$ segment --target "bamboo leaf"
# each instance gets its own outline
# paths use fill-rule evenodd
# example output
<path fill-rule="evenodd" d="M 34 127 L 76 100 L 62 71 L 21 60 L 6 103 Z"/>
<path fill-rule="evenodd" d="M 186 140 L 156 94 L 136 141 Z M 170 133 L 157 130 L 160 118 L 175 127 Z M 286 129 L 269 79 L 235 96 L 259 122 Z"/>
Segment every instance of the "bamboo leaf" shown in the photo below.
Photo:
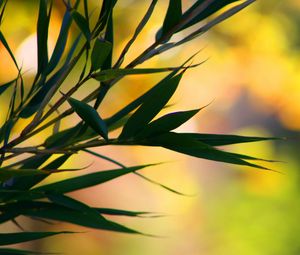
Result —
<path fill-rule="evenodd" d="M 20 255 L 37 254 L 45 254 L 43 253 L 32 251 L 18 249 L 8 248 L 0 248 L 0 254 L 3 255 Z"/>
<path fill-rule="evenodd" d="M 202 21 L 213 14 L 217 12 L 221 9 L 230 4 L 234 2 L 236 2 L 239 0 L 216 0 L 218 1 L 213 1 L 209 6 L 199 13 L 189 22 L 178 31 L 185 29 L 198 23 Z M 205 2 L 205 0 L 197 0 L 182 16 L 183 19 L 187 17 L 199 6 Z"/>
<path fill-rule="evenodd" d="M 73 19 L 77 25 L 78 27 L 86 38 L 87 42 L 89 42 L 91 38 L 91 34 L 89 26 L 89 24 L 88 20 L 77 11 L 76 10 L 72 10 L 71 15 Z"/>
<path fill-rule="evenodd" d="M 192 137 L 194 139 L 207 144 L 211 146 L 221 146 L 235 144 L 241 143 L 245 143 L 261 141 L 276 140 L 280 138 L 270 137 L 259 137 L 243 136 L 235 135 L 217 134 L 213 134 L 193 133 L 181 133 L 182 136 Z"/>
<path fill-rule="evenodd" d="M 121 122 L 123 118 L 124 118 L 131 112 L 141 105 L 147 98 L 152 97 L 156 92 L 157 88 L 161 86 L 170 79 L 177 73 L 179 69 L 173 71 L 154 86 L 146 92 L 127 105 L 108 119 L 107 118 L 106 124 L 107 122 L 108 127 L 110 127 L 115 124 Z"/>
<path fill-rule="evenodd" d="M 181 0 L 169 0 L 169 4 L 165 18 L 163 23 L 162 30 L 157 39 L 166 35 L 173 27 L 179 23 L 182 17 L 182 11 Z"/>
<path fill-rule="evenodd" d="M 98 213 L 102 214 L 111 215 L 120 216 L 137 217 L 151 217 L 152 213 L 150 212 L 131 211 L 125 210 L 115 209 L 109 208 L 94 208 Z"/>
<path fill-rule="evenodd" d="M 97 38 L 95 42 L 94 48 L 93 48 L 91 56 L 91 71 L 101 69 L 105 61 L 110 54 L 112 50 L 112 45 L 110 42 L 102 40 L 98 38 Z"/>
<path fill-rule="evenodd" d="M 196 109 L 196 110 L 185 111 L 169 113 L 170 114 L 165 115 L 158 119 L 153 121 L 146 126 L 142 131 L 137 134 L 138 139 L 144 138 L 149 136 L 153 136 L 159 134 L 168 132 L 180 126 L 186 122 L 196 114 L 198 113 L 200 109 Z"/>
<path fill-rule="evenodd" d="M 69 97 L 68 101 L 74 110 L 80 117 L 83 120 L 96 132 L 102 136 L 105 140 L 108 140 L 108 130 L 106 124 L 95 109 L 85 103 Z"/>
<path fill-rule="evenodd" d="M 52 1 L 50 1 L 50 7 L 49 12 L 48 14 L 47 7 L 47 0 L 40 0 L 38 17 L 37 26 L 37 33 L 38 61 L 38 68 L 37 75 L 38 75 L 44 72 L 44 71 L 47 67 L 48 63 L 48 32 L 51 13 L 52 7 Z"/>
<path fill-rule="evenodd" d="M 127 53 L 134 42 L 145 26 L 148 22 L 151 16 L 156 5 L 158 0 L 152 0 L 152 1 L 146 13 L 138 25 L 132 37 L 128 42 L 122 51 L 122 52 L 119 57 L 119 58 L 114 67 L 117 68 L 119 68 L 121 64 L 122 64 Z"/>
<path fill-rule="evenodd" d="M 151 96 L 147 97 L 144 102 L 137 110 L 128 120 L 124 126 L 121 134 L 118 139 L 126 139 L 130 137 L 134 137 L 138 133 L 145 128 L 148 123 L 158 114 L 167 103 L 172 96 L 176 90 L 182 76 L 182 72 L 181 74 L 175 76 L 162 82 L 155 88 L 155 92 L 153 92 Z"/>
<path fill-rule="evenodd" d="M 63 205 L 45 202 L 30 202 L 26 204 L 26 201 L 21 203 L 16 203 L 15 207 L 16 206 L 21 206 L 22 210 L 21 209 L 22 215 L 27 216 L 53 220 L 67 222 L 74 224 L 91 228 L 134 234 L 142 234 L 139 232 L 131 229 L 115 222 L 106 219 L 94 209 L 87 206 L 78 201 L 74 200 L 70 198 L 66 199 L 58 198 L 59 197 L 54 198 L 55 195 L 52 194 L 52 197 L 57 203 L 58 199 L 60 203 L 66 203 L 73 206 L 76 204 L 76 210 L 63 206 Z M 78 210 L 80 206 L 81 210 Z M 10 208 L 11 211 L 14 208 Z M 86 210 L 82 210 L 84 208 Z M 65 201 L 68 200 L 68 202 Z"/>
<path fill-rule="evenodd" d="M 6 83 L 1 85 L 0 88 L 0 95 L 2 95 L 10 86 L 11 88 L 11 85 L 15 83 L 17 79 L 14 79 Z"/>
<path fill-rule="evenodd" d="M 68 171 L 72 171 L 81 170 L 79 169 L 40 169 L 42 170 L 36 169 L 15 169 L 4 168 L 0 169 L 0 181 L 5 181 L 11 178 L 16 177 L 21 177 L 28 176 L 32 177 L 34 176 L 41 175 L 46 176 L 51 173 L 58 173 Z M 70 155 L 64 155 L 64 157 L 68 156 Z"/>
<path fill-rule="evenodd" d="M 262 166 L 256 164 L 250 163 L 242 159 L 242 157 L 237 155 L 216 149 L 206 144 L 196 140 L 191 137 L 184 135 L 183 136 L 179 133 L 169 132 L 170 133 L 163 134 L 159 136 L 148 138 L 144 145 L 159 146 L 178 152 L 192 156 L 205 159 L 227 163 L 248 166 L 261 169 L 268 170 L 268 169 Z"/>
<path fill-rule="evenodd" d="M 56 44 L 49 62 L 47 69 L 47 73 L 48 73 L 52 72 L 59 62 L 65 49 L 67 42 L 68 35 L 71 24 L 72 21 L 70 12 L 67 9 L 64 15 L 58 38 L 56 42 Z"/>
<path fill-rule="evenodd" d="M 176 70 L 179 68 L 177 67 L 169 67 L 165 68 L 140 68 L 130 69 L 132 68 L 124 69 L 109 69 L 103 70 L 93 74 L 92 77 L 97 80 L 100 81 L 108 81 L 112 79 L 128 75 L 150 74 L 155 73 L 166 72 Z"/>
<path fill-rule="evenodd" d="M 78 177 L 69 178 L 65 180 L 42 186 L 33 189 L 33 191 L 41 191 L 45 192 L 46 191 L 50 191 L 63 194 L 77 190 L 86 188 L 104 183 L 119 177 L 139 170 L 146 167 L 150 166 L 152 165 L 142 165 L 140 166 L 131 167 L 124 169 L 120 169 L 110 170 L 82 175 Z"/>
<path fill-rule="evenodd" d="M 65 231 L 62 231 L 58 232 L 30 232 L 10 233 L 0 233 L 0 245 L 6 245 L 13 244 L 30 241 L 52 236 L 60 234 L 68 234 L 73 233 L 75 232 Z"/>

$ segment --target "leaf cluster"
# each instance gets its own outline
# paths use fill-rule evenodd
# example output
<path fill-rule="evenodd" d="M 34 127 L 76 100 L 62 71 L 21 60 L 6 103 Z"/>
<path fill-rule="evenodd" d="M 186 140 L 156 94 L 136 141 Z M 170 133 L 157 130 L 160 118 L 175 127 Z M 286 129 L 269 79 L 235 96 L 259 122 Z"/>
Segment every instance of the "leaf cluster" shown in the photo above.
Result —
<path fill-rule="evenodd" d="M 0 85 L 0 96 L 4 93 L 10 93 L 10 100 L 5 122 L 0 129 L 0 223 L 11 221 L 17 224 L 17 217 L 22 215 L 37 220 L 45 220 L 66 222 L 86 227 L 126 233 L 143 234 L 111 220 L 106 216 L 113 215 L 136 217 L 154 216 L 150 213 L 107 208 L 95 208 L 71 197 L 68 193 L 104 183 L 128 174 L 135 174 L 144 179 L 176 193 L 178 192 L 154 181 L 141 174 L 139 170 L 153 165 L 144 165 L 127 167 L 115 160 L 94 152 L 91 148 L 110 145 L 145 146 L 157 146 L 195 157 L 216 161 L 265 169 L 252 161 L 260 159 L 221 150 L 220 146 L 273 139 L 269 138 L 214 134 L 192 133 L 179 133 L 174 130 L 196 115 L 202 108 L 184 111 L 171 112 L 158 118 L 156 117 L 168 103 L 176 91 L 185 72 L 199 64 L 191 65 L 192 56 L 180 66 L 149 68 L 137 68 L 139 64 L 143 63 L 157 55 L 174 48 L 200 36 L 214 26 L 251 4 L 255 0 L 199 0 L 183 13 L 181 0 L 170 0 L 163 23 L 158 29 L 154 42 L 126 66 L 123 63 L 136 40 L 150 19 L 159 1 L 152 0 L 132 36 L 114 63 L 112 59 L 115 45 L 113 28 L 116 26 L 113 15 L 117 0 L 103 0 L 99 12 L 90 9 L 89 0 L 63 1 L 65 8 L 58 37 L 52 54 L 48 55 L 48 31 L 55 1 L 39 0 L 37 26 L 37 50 L 38 62 L 37 71 L 33 80 L 30 84 L 24 79 L 22 67 L 18 64 L 1 27 L 6 25 L 3 21 L 8 0 L 0 0 L 0 40 L 12 59 L 18 74 L 14 79 Z M 106 119 L 101 117 L 105 111 L 101 104 L 110 89 L 124 77 L 130 75 L 148 75 L 162 72 L 168 73 L 164 78 L 143 94 Z M 44 185 L 39 184 L 49 176 L 66 171 L 82 171 L 82 169 L 67 169 L 61 168 L 66 161 L 80 151 L 111 162 L 117 165 L 116 169 L 104 171 L 100 169 L 93 173 L 83 174 L 60 181 Z M 23 231 L 16 233 L 0 233 L 0 245 L 7 245 L 49 237 L 54 235 L 72 233 L 67 231 L 51 232 L 28 232 Z M 34 144 L 29 147 L 22 146 L 23 143 L 33 138 L 48 127 L 53 127 L 53 133 L 40 144 Z M 86 81 L 95 80 L 97 87 L 83 99 L 74 98 L 75 91 L 83 91 Z M 60 129 L 60 121 L 76 114 L 81 119 L 75 126 L 65 129 Z M 67 91 L 64 82 L 75 68 L 81 68 L 81 72 L 77 73 L 78 81 Z M 30 119 L 29 124 L 18 134 L 13 135 L 14 127 L 23 119 Z M 4 248 L 0 248 L 0 254 L 35 254 L 33 252 Z M 194 29 L 179 40 L 172 41 L 172 36 L 190 27 Z M 111 137 L 111 131 L 121 127 L 120 136 Z M 75 38 L 68 35 L 78 30 L 78 34 Z M 61 112 L 61 105 L 68 106 L 67 110 Z M 91 16 L 97 15 L 96 20 L 92 22 Z"/>

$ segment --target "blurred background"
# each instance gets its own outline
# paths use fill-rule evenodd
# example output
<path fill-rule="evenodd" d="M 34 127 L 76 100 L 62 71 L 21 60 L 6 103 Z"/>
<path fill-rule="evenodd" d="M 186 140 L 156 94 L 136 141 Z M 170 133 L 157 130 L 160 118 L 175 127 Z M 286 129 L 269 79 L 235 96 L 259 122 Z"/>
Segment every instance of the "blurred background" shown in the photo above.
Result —
<path fill-rule="evenodd" d="M 22 244 L 18 246 L 45 252 L 60 252 L 64 254 L 149 255 L 228 255 L 300 255 L 300 225 L 298 221 L 300 213 L 300 161 L 299 157 L 300 103 L 300 6 L 299 0 L 263 0 L 255 3 L 194 41 L 142 64 L 147 67 L 177 65 L 202 48 L 195 61 L 207 60 L 204 64 L 186 73 L 168 111 L 194 109 L 212 103 L 180 130 L 190 132 L 225 133 L 258 136 L 273 136 L 287 138 L 281 141 L 256 143 L 227 147 L 231 151 L 244 153 L 261 158 L 276 159 L 283 162 L 267 165 L 279 173 L 211 162 L 182 155 L 159 148 L 146 148 L 106 147 L 96 151 L 116 159 L 128 166 L 147 163 L 166 162 L 162 165 L 143 170 L 145 175 L 187 195 L 183 196 L 176 195 L 134 176 L 127 176 L 98 187 L 72 194 L 94 206 L 156 212 L 166 216 L 158 218 L 126 219 L 119 217 L 114 219 L 126 225 L 144 232 L 160 236 L 155 238 L 84 229 L 70 225 L 50 225 L 22 220 L 25 230 L 79 230 L 85 233 L 54 237 L 40 241 Z M 11 0 L 8 5 L 2 29 L 29 79 L 36 67 L 35 35 L 38 1 L 23 1 Z M 119 53 L 130 38 L 138 22 L 146 11 L 149 1 L 119 0 L 114 13 L 115 23 L 115 57 Z M 126 78 L 113 88 L 101 107 L 106 118 L 156 83 L 163 75 L 153 75 L 149 77 L 138 76 Z M 153 17 L 131 51 L 127 63 L 152 42 L 164 16 L 168 1 L 159 1 Z M 84 166 L 93 163 L 88 171 L 115 168 L 110 164 L 82 154 L 67 163 L 73 166 Z M 49 44 L 50 51 L 58 34 L 64 7 L 59 1 L 55 1 L 51 24 Z M 15 70 L 4 48 L 0 44 L 0 83 L 15 77 Z M 7 224 L 0 228 L 6 231 L 15 231 L 17 227 Z M 98 1 L 89 1 L 97 12 L 100 7 Z M 182 5 L 186 8 L 194 2 L 185 0 Z M 78 119 L 69 119 L 67 125 L 74 125 Z M 84 97 L 81 90 L 75 97 Z M 1 100 L 1 108 L 8 102 Z M 92 87 L 96 84 L 91 82 L 87 87 Z"/>

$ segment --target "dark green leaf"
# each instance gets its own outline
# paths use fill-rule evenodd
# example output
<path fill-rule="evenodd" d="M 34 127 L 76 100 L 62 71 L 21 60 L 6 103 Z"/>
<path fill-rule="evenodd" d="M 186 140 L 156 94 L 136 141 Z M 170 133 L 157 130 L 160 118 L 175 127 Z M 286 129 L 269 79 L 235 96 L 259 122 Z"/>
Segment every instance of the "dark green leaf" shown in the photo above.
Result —
<path fill-rule="evenodd" d="M 182 135 L 178 133 L 170 132 L 159 136 L 148 138 L 144 145 L 159 146 L 178 152 L 192 156 L 200 158 L 234 164 L 241 165 L 249 166 L 262 169 L 267 169 L 267 168 L 254 164 L 248 162 L 242 159 L 242 157 L 231 153 L 228 153 L 224 151 L 218 150 L 206 144 L 196 140 L 192 136 L 188 137 L 187 135 Z"/>
<path fill-rule="evenodd" d="M 48 191 L 62 194 L 86 188 L 104 183 L 119 177 L 136 171 L 151 165 L 141 165 L 143 166 L 129 167 L 131 168 L 121 169 L 109 170 L 100 172 L 92 173 L 76 177 L 70 178 L 65 180 L 42 186 L 33 189 L 33 191 Z"/>
<path fill-rule="evenodd" d="M 122 52 L 119 57 L 119 58 L 114 67 L 117 68 L 119 68 L 121 64 L 122 64 L 127 53 L 132 45 L 135 41 L 138 36 L 148 22 L 158 1 L 159 0 L 152 0 L 152 1 L 146 13 L 138 25 L 132 37 L 128 42 L 122 51 Z"/>
<path fill-rule="evenodd" d="M 0 254 L 3 255 L 21 255 L 38 254 L 45 254 L 43 253 L 32 251 L 24 250 L 8 248 L 0 248 Z"/>
<path fill-rule="evenodd" d="M 89 23 L 87 19 L 78 12 L 75 10 L 74 9 L 71 13 L 72 17 L 79 28 L 86 38 L 87 40 L 87 42 L 89 42 L 91 38 L 91 34 L 89 26 Z"/>
<path fill-rule="evenodd" d="M 41 169 L 43 170 L 35 169 L 15 169 L 4 168 L 0 169 L 0 181 L 5 181 L 11 178 L 15 177 L 19 177 L 30 176 L 30 177 L 39 176 L 41 175 L 46 176 L 51 173 L 58 173 L 68 171 L 72 171 L 81 170 L 79 169 Z M 70 155 L 65 155 L 61 157 L 67 157 Z"/>
<path fill-rule="evenodd" d="M 60 204 L 56 204 L 45 202 L 29 202 L 25 201 L 21 203 L 17 203 L 14 205 L 21 208 L 20 210 L 23 215 L 27 216 L 66 222 L 87 227 L 98 229 L 108 230 L 112 231 L 137 234 L 138 232 L 119 224 L 112 221 L 107 220 L 102 216 L 96 210 L 85 205 L 78 201 L 69 198 L 67 203 L 66 199 L 62 199 L 57 197 L 54 199 L 57 203 L 58 200 L 69 205 L 76 206 L 76 210 L 66 207 Z M 11 206 L 9 210 L 13 210 L 14 206 Z M 79 207 L 81 210 L 78 210 Z M 86 210 L 82 210 L 83 208 Z"/>
<path fill-rule="evenodd" d="M 200 109 L 195 109 L 197 110 L 183 111 L 179 112 L 175 112 L 165 115 L 158 119 L 153 121 L 149 124 L 139 133 L 137 135 L 138 139 L 143 138 L 150 136 L 153 136 L 159 134 L 168 132 L 180 126 L 186 122 L 196 114 L 198 113 Z"/>
<path fill-rule="evenodd" d="M 22 118 L 28 118 L 34 114 L 39 108 L 45 97 L 54 85 L 55 86 L 61 77 L 61 76 L 65 70 L 66 66 L 63 66 L 60 70 L 55 73 L 52 77 L 43 84 L 40 84 L 39 89 L 32 97 L 24 109 L 20 112 L 19 116 Z"/>
<path fill-rule="evenodd" d="M 267 137 L 258 137 L 244 136 L 234 135 L 216 134 L 212 134 L 192 133 L 182 133 L 181 135 L 189 137 L 193 137 L 193 139 L 200 141 L 207 144 L 211 146 L 221 146 L 233 144 L 244 143 L 261 141 L 274 140 L 278 139 L 279 138 Z"/>
<path fill-rule="evenodd" d="M 96 25 L 95 34 L 97 36 L 103 31 L 105 27 L 111 27 L 106 29 L 106 34 L 105 39 L 108 39 L 108 34 L 111 34 L 112 30 L 112 15 L 113 9 L 117 1 L 118 0 L 103 0 L 100 14 Z M 113 41 L 109 40 L 107 40 L 111 42 Z"/>
<path fill-rule="evenodd" d="M 0 95 L 6 91 L 12 84 L 14 84 L 15 81 L 16 83 L 16 79 L 12 80 L 6 83 L 1 85 L 0 88 Z"/>
<path fill-rule="evenodd" d="M 65 231 L 62 231 L 58 232 L 31 232 L 11 233 L 0 233 L 0 245 L 6 245 L 19 243 L 29 241 L 35 240 L 39 239 L 56 235 L 60 234 L 64 234 L 75 233 L 73 232 Z"/>
<path fill-rule="evenodd" d="M 9 1 L 7 0 L 0 0 L 0 26 L 1 28 L 2 21 L 4 14 L 7 2 Z"/>
<path fill-rule="evenodd" d="M 106 122 L 109 128 L 117 123 L 122 122 L 122 119 L 126 117 L 128 114 L 134 110 L 144 102 L 147 98 L 152 97 L 156 92 L 157 88 L 161 86 L 175 75 L 178 71 L 179 70 L 175 70 L 172 72 L 163 79 L 153 87 L 143 94 L 127 105 L 122 109 L 108 119 L 107 120 Z"/>
<path fill-rule="evenodd" d="M 147 217 L 149 215 L 150 218 L 152 213 L 148 212 L 143 212 L 131 211 L 115 209 L 107 208 L 93 208 L 98 211 L 98 213 L 102 214 L 111 215 L 120 216 L 137 217 Z"/>
<path fill-rule="evenodd" d="M 234 2 L 236 2 L 239 0 L 217 0 L 212 3 L 206 8 L 198 13 L 195 17 L 184 26 L 179 30 L 181 30 L 189 27 L 204 20 L 206 18 L 215 13 L 224 7 Z M 198 7 L 204 3 L 205 3 L 206 0 L 199 0 L 195 2 L 194 5 L 189 8 L 182 16 L 183 19 L 191 15 L 192 12 Z"/>
<path fill-rule="evenodd" d="M 64 15 L 58 38 L 56 42 L 56 44 L 49 62 L 47 69 L 47 73 L 50 73 L 56 67 L 60 60 L 65 49 L 67 42 L 68 34 L 71 24 L 72 21 L 70 13 L 67 9 Z"/>
<path fill-rule="evenodd" d="M 91 69 L 92 71 L 100 69 L 103 65 L 105 61 L 111 52 L 112 50 L 112 45 L 110 42 L 102 40 L 98 38 L 97 38 L 95 42 L 94 49 L 93 47 L 91 58 L 92 63 L 91 64 Z"/>
<path fill-rule="evenodd" d="M 0 142 L 4 141 L 4 143 L 5 145 L 8 141 L 10 134 L 11 131 L 14 125 L 14 120 L 12 119 L 10 119 L 4 123 L 0 130 Z"/>
<path fill-rule="evenodd" d="M 76 136 L 77 138 L 77 136 L 82 128 L 82 123 L 80 123 L 75 126 L 64 130 L 57 133 L 53 134 L 47 138 L 44 144 L 45 147 L 47 148 L 65 146 L 69 145 Z"/>
<path fill-rule="evenodd" d="M 178 67 L 173 68 L 171 67 L 169 68 L 145 68 L 125 69 L 109 69 L 103 70 L 92 75 L 93 78 L 99 81 L 108 81 L 112 79 L 128 75 L 148 74 L 164 72 L 172 71 L 176 69 L 177 71 Z"/>
<path fill-rule="evenodd" d="M 124 139 L 131 137 L 133 137 L 138 133 L 145 128 L 148 123 L 158 114 L 167 103 L 170 99 L 176 90 L 182 76 L 182 72 L 181 74 L 175 76 L 162 82 L 155 88 L 155 92 L 152 93 L 152 95 L 147 97 L 144 102 L 137 110 L 129 119 L 125 125 L 119 138 Z"/>
<path fill-rule="evenodd" d="M 69 97 L 68 101 L 74 110 L 80 117 L 83 120 L 96 132 L 102 136 L 105 140 L 108 140 L 108 130 L 106 124 L 99 115 L 97 111 L 92 107 L 85 103 Z"/>
<path fill-rule="evenodd" d="M 105 60 L 102 66 L 102 69 L 111 69 L 112 67 L 113 48 L 114 42 L 114 29 L 113 22 L 114 24 L 113 17 L 113 9 L 114 3 L 112 3 L 117 1 L 112 0 L 114 1 L 110 1 L 111 3 L 111 10 L 108 17 L 106 29 L 104 37 L 105 40 L 111 43 L 112 47 L 112 48 L 108 56 Z"/>
<path fill-rule="evenodd" d="M 169 4 L 167 12 L 164 20 L 162 29 L 161 33 L 161 37 L 162 37 L 168 33 L 172 28 L 179 23 L 182 17 L 182 11 L 181 0 L 169 0 Z"/>
<path fill-rule="evenodd" d="M 51 13 L 52 7 L 52 3 L 50 0 L 50 5 L 49 14 L 47 10 L 47 5 L 48 1 L 46 0 L 40 0 L 38 19 L 37 26 L 37 36 L 38 58 L 38 68 L 37 75 L 38 75 L 44 72 L 44 71 L 47 67 L 48 63 L 48 32 Z"/>

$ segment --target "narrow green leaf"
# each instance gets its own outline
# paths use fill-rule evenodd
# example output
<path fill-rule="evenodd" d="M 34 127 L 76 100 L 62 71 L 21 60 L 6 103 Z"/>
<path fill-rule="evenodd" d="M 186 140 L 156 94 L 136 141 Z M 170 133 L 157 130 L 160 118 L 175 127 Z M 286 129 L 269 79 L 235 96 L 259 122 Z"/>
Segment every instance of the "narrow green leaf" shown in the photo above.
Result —
<path fill-rule="evenodd" d="M 8 0 L 1 0 L 0 3 L 0 26 L 1 28 L 2 21 L 4 14 L 5 10 Z"/>
<path fill-rule="evenodd" d="M 139 170 L 146 167 L 151 165 L 143 165 L 141 166 L 130 167 L 125 169 L 121 169 L 109 170 L 100 172 L 92 173 L 76 177 L 70 178 L 65 180 L 42 186 L 33 189 L 33 191 L 50 191 L 62 194 L 86 188 L 104 183 L 119 177 Z"/>
<path fill-rule="evenodd" d="M 47 69 L 47 73 L 48 73 L 52 72 L 59 62 L 65 49 L 67 42 L 68 35 L 72 20 L 71 17 L 70 13 L 67 9 L 64 15 L 58 38 L 56 42 L 56 44 L 50 59 L 49 62 Z"/>
<path fill-rule="evenodd" d="M 119 57 L 119 58 L 114 66 L 114 68 L 119 68 L 123 62 L 126 55 L 129 50 L 135 41 L 138 36 L 141 32 L 148 22 L 151 16 L 158 1 L 159 0 L 152 0 L 150 5 L 148 8 L 146 13 L 141 20 L 138 25 L 132 37 L 128 42 L 122 51 L 122 52 Z"/>
<path fill-rule="evenodd" d="M 77 137 L 77 136 L 82 128 L 82 123 L 80 123 L 75 126 L 64 130 L 57 133 L 53 134 L 46 139 L 44 145 L 46 148 L 57 147 L 66 146 L 70 144 L 73 138 Z"/>
<path fill-rule="evenodd" d="M 38 75 L 44 72 L 47 67 L 48 63 L 48 32 L 51 13 L 52 7 L 52 1 L 50 1 L 50 5 L 49 14 L 47 10 L 47 5 L 48 1 L 46 0 L 40 0 L 40 1 L 37 26 L 37 33 L 38 61 L 38 68 L 37 75 Z"/>
<path fill-rule="evenodd" d="M 17 203 L 8 210 L 13 210 L 16 206 L 20 207 L 21 214 L 27 216 L 53 220 L 72 223 L 78 225 L 98 229 L 107 230 L 126 233 L 137 234 L 141 234 L 141 233 L 131 229 L 112 221 L 105 219 L 102 215 L 98 214 L 97 210 L 90 208 L 78 201 L 74 202 L 75 201 L 70 202 L 71 198 L 69 198 L 67 204 L 70 205 L 75 206 L 75 202 L 77 208 L 76 210 L 63 206 L 59 204 L 55 204 L 46 202 L 29 202 L 25 201 L 20 203 Z M 62 198 L 58 199 L 56 196 L 55 200 L 58 201 L 59 200 L 62 204 Z M 78 210 L 78 207 L 85 208 L 85 210 Z M 66 203 L 66 199 L 64 199 L 64 203 Z M 87 211 L 87 207 L 90 209 Z"/>
<path fill-rule="evenodd" d="M 94 47 L 92 51 L 91 58 L 91 71 L 95 71 L 96 70 L 101 69 L 105 61 L 111 52 L 112 50 L 112 45 L 110 42 L 97 38 L 95 42 Z"/>
<path fill-rule="evenodd" d="M 129 75 L 150 74 L 164 72 L 172 71 L 176 69 L 177 71 L 178 67 L 168 67 L 166 68 L 140 68 L 130 69 L 132 68 L 124 69 L 109 69 L 103 70 L 93 74 L 92 77 L 97 80 L 100 81 L 108 81 L 112 79 L 128 75 Z"/>
<path fill-rule="evenodd" d="M 16 177 L 22 177 L 27 176 L 34 177 L 32 176 L 42 175 L 46 176 L 51 173 L 58 173 L 68 171 L 72 171 L 81 170 L 79 169 L 40 169 L 42 170 L 36 169 L 13 169 L 4 168 L 0 169 L 0 181 L 5 181 L 11 178 Z M 64 157 L 70 156 L 68 155 L 64 155 Z"/>
<path fill-rule="evenodd" d="M 196 114 L 198 113 L 200 109 L 196 109 L 196 110 L 185 111 L 169 113 L 170 114 L 165 115 L 158 119 L 153 121 L 146 126 L 141 132 L 137 134 L 138 139 L 149 137 L 147 136 L 152 136 L 168 132 L 180 126 L 186 122 Z"/>
<path fill-rule="evenodd" d="M 193 19 L 180 29 L 181 30 L 182 30 L 189 27 L 194 25 L 202 21 L 211 15 L 215 13 L 226 6 L 234 2 L 236 2 L 239 0 L 218 0 L 216 1 L 215 1 L 202 11 L 197 14 Z M 197 0 L 182 16 L 183 19 L 189 16 L 195 9 L 206 1 L 207 0 Z"/>
<path fill-rule="evenodd" d="M 152 97 L 156 92 L 157 88 L 161 86 L 175 75 L 178 71 L 179 70 L 175 70 L 169 74 L 158 83 L 146 92 L 127 105 L 108 119 L 107 120 L 106 122 L 109 128 L 117 123 L 122 122 L 123 119 L 131 112 L 141 105 L 147 98 Z"/>
<path fill-rule="evenodd" d="M 205 159 L 227 163 L 248 166 L 268 170 L 268 169 L 259 165 L 250 163 L 242 159 L 242 157 L 237 155 L 216 149 L 206 144 L 196 140 L 192 137 L 186 135 L 182 135 L 179 133 L 170 132 L 159 136 L 148 138 L 144 145 L 159 146 L 178 152 L 192 156 Z"/>
<path fill-rule="evenodd" d="M 79 116 L 79 117 L 87 123 L 93 130 L 99 134 L 106 140 L 108 140 L 108 130 L 106 124 L 95 109 L 87 104 L 78 100 L 69 97 L 68 101 L 74 110 Z"/>
<path fill-rule="evenodd" d="M 217 134 L 213 134 L 193 133 L 181 133 L 181 135 L 189 137 L 193 137 L 193 139 L 195 139 L 199 141 L 207 144 L 211 146 L 221 146 L 235 144 L 241 143 L 245 143 L 261 141 L 276 140 L 280 138 L 268 137 L 259 137 L 243 136 L 235 135 Z"/>
<path fill-rule="evenodd" d="M 155 92 L 153 92 L 151 96 L 147 97 L 144 102 L 137 110 L 129 119 L 125 125 L 119 138 L 120 139 L 125 139 L 130 137 L 134 137 L 138 133 L 145 128 L 148 123 L 158 114 L 167 103 L 170 99 L 176 90 L 182 76 L 182 72 L 181 74 L 175 76 L 162 82 L 155 88 Z"/>
<path fill-rule="evenodd" d="M 0 130 L 0 142 L 4 141 L 4 143 L 5 145 L 8 141 L 10 134 L 11 131 L 14 125 L 14 120 L 12 119 L 10 119 L 6 121 L 3 125 Z"/>
<path fill-rule="evenodd" d="M 100 14 L 97 22 L 95 28 L 95 36 L 99 36 L 99 35 L 105 28 L 106 27 L 105 35 L 105 39 L 111 42 L 114 42 L 108 38 L 111 37 L 113 31 L 112 27 L 112 15 L 113 9 L 115 5 L 117 2 L 117 0 L 103 0 Z"/>
<path fill-rule="evenodd" d="M 89 23 L 87 19 L 78 12 L 75 10 L 74 9 L 71 13 L 71 15 L 73 19 L 77 25 L 78 27 L 86 38 L 87 40 L 87 42 L 89 42 L 91 38 L 91 33 L 89 27 Z"/>
<path fill-rule="evenodd" d="M 13 79 L 15 80 L 12 80 L 6 83 L 1 85 L 0 88 L 0 95 L 2 95 L 11 85 L 15 83 L 17 79 Z"/>
<path fill-rule="evenodd" d="M 179 23 L 182 17 L 182 9 L 181 0 L 169 0 L 169 4 L 167 12 L 164 20 L 162 29 L 160 37 L 161 37 L 167 34 L 173 27 Z"/>
<path fill-rule="evenodd" d="M 62 231 L 58 232 L 30 232 L 10 233 L 0 233 L 0 245 L 6 245 L 19 243 L 24 242 L 31 241 L 60 234 L 68 234 L 73 233 L 75 232 L 65 231 Z"/>
<path fill-rule="evenodd" d="M 18 249 L 8 248 L 0 248 L 0 254 L 3 255 L 20 255 L 37 254 L 45 254 L 43 253 L 32 251 Z"/>
<path fill-rule="evenodd" d="M 102 69 L 111 69 L 112 67 L 113 50 L 114 40 L 114 28 L 113 13 L 113 9 L 114 5 L 116 1 L 112 0 L 114 1 L 110 1 L 111 9 L 109 13 L 104 38 L 105 40 L 111 43 L 112 47 L 112 49 L 105 60 L 102 66 Z"/>
<path fill-rule="evenodd" d="M 130 211 L 117 209 L 107 208 L 93 208 L 98 211 L 98 213 L 102 214 L 118 216 L 138 217 L 147 217 L 148 215 L 150 218 L 152 213 L 148 212 Z"/>

